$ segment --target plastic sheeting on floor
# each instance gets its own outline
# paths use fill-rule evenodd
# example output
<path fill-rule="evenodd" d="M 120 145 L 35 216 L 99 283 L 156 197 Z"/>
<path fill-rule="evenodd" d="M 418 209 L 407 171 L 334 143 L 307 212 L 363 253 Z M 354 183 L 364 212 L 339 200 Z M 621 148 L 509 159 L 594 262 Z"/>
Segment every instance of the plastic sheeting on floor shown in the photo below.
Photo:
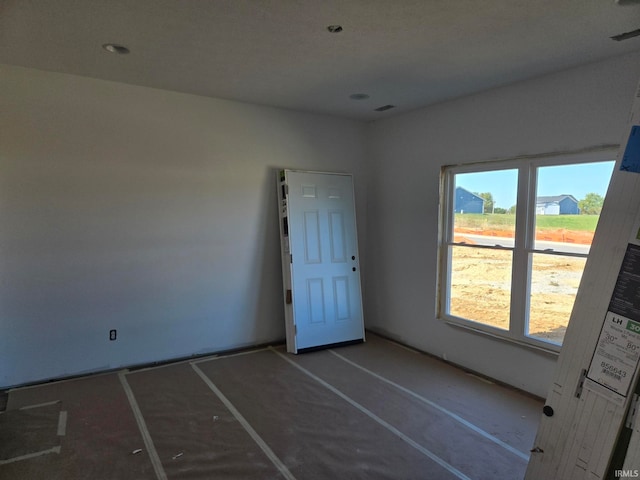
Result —
<path fill-rule="evenodd" d="M 283 348 L 269 348 L 139 370 L 99 375 L 10 391 L 6 412 L 0 413 L 0 479 L 248 479 L 502 479 L 509 480 L 523 478 L 542 403 L 516 391 L 486 382 L 430 357 L 409 350 L 370 334 L 367 343 L 297 355 L 286 354 Z"/>

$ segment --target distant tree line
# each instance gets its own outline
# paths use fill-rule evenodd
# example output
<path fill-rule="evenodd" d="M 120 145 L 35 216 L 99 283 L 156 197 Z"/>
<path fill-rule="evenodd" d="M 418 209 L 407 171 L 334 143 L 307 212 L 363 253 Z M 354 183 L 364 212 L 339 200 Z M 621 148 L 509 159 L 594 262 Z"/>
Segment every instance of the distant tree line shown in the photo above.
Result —
<path fill-rule="evenodd" d="M 578 206 L 581 214 L 586 215 L 600 215 L 604 201 L 604 197 L 596 193 L 587 193 L 584 198 L 578 201 Z M 514 214 L 516 210 L 516 206 L 514 205 L 507 209 L 495 206 L 495 204 L 492 193 L 488 192 L 479 193 L 474 191 L 474 193 L 484 199 L 484 212 L 489 213 L 504 214 L 509 213 Z"/>
<path fill-rule="evenodd" d="M 591 215 L 600 215 L 604 201 L 604 197 L 596 193 L 587 193 L 584 199 L 578 201 L 578 205 L 580 210 L 580 214 Z"/>

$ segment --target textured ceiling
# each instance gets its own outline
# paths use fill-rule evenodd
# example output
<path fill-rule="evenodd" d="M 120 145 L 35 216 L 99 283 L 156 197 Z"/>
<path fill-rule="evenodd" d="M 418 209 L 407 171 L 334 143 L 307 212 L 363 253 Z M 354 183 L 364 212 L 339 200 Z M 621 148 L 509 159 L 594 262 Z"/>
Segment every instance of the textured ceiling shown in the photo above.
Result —
<path fill-rule="evenodd" d="M 617 43 L 608 37 L 640 28 L 640 4 L 627 0 L 631 5 L 620 5 L 611 0 L 137 0 L 0 0 L 0 63 L 87 76 L 138 85 L 371 121 L 448 99 L 640 49 L 640 36 Z M 125 45 L 132 51 L 127 55 L 112 55 L 100 47 L 107 42 Z M 371 98 L 358 101 L 348 98 L 352 93 L 367 93 Z M 336 24 L 343 26 L 341 33 L 328 33 L 326 26 Z M 384 112 L 373 111 L 386 103 L 397 107 Z"/>

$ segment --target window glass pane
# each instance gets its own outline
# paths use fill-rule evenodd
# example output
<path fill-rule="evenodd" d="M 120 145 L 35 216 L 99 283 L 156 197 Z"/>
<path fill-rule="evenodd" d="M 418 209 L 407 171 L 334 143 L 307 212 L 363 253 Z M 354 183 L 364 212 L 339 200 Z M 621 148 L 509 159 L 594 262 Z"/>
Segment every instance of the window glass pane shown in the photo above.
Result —
<path fill-rule="evenodd" d="M 501 170 L 456 174 L 454 184 L 454 230 L 453 241 L 459 243 L 487 245 L 499 245 L 512 248 L 515 229 L 515 218 L 518 170 L 514 169 L 510 170 Z"/>
<path fill-rule="evenodd" d="M 450 246 L 450 265 L 449 314 L 466 319 L 506 330 L 509 330 L 512 257 L 512 251 L 504 250 L 463 246 Z"/>
<path fill-rule="evenodd" d="M 443 313 L 507 331 L 522 339 L 533 338 L 561 345 L 604 200 L 615 162 L 611 161 L 592 163 L 548 165 L 549 159 L 544 159 L 548 166 L 531 167 L 536 161 L 526 160 L 509 162 L 509 169 L 469 171 L 447 175 L 452 194 L 445 207 L 446 218 L 451 220 L 444 250 L 448 283 L 444 284 Z M 527 204 L 518 206 L 521 213 L 528 212 L 521 226 L 527 227 L 526 234 L 518 237 L 525 240 L 515 248 L 516 198 Z M 524 264 L 511 277 L 513 258 Z M 534 179 L 537 191 L 529 193 L 527 187 Z M 520 182 L 522 190 L 518 191 L 518 175 L 523 175 Z M 509 328 L 511 314 L 517 322 Z M 514 285 L 527 291 L 512 291 Z M 509 305 L 512 295 L 518 304 Z M 458 172 L 469 167 L 454 167 Z"/>
<path fill-rule="evenodd" d="M 587 254 L 589 250 L 612 172 L 614 161 L 543 167 L 538 168 L 536 204 L 535 250 L 550 249 L 561 252 Z"/>
<path fill-rule="evenodd" d="M 586 258 L 538 253 L 532 253 L 532 259 L 530 293 L 530 308 L 527 335 L 562 345 L 563 339 L 586 262 Z"/>

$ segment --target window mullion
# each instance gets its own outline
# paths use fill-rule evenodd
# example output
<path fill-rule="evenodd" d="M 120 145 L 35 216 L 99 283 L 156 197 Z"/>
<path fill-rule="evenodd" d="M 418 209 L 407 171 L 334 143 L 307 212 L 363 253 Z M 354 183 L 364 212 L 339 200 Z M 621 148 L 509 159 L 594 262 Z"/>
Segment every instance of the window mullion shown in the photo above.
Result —
<path fill-rule="evenodd" d="M 529 273 L 531 266 L 531 258 L 530 253 L 533 243 L 533 233 L 535 229 L 535 196 L 536 186 L 535 169 L 529 164 L 519 166 L 516 215 L 515 244 L 513 255 L 510 324 L 510 336 L 517 338 L 524 338 L 526 329 L 529 306 Z"/>

